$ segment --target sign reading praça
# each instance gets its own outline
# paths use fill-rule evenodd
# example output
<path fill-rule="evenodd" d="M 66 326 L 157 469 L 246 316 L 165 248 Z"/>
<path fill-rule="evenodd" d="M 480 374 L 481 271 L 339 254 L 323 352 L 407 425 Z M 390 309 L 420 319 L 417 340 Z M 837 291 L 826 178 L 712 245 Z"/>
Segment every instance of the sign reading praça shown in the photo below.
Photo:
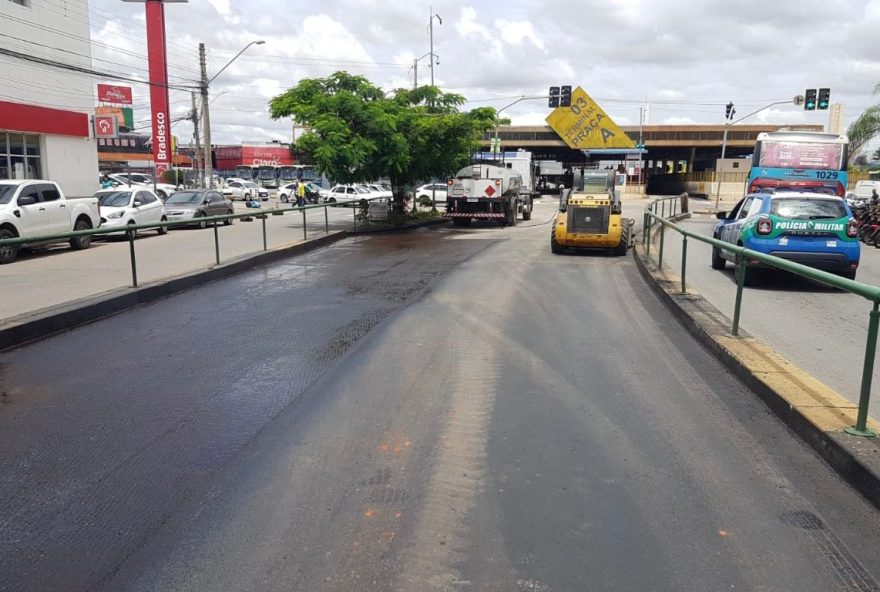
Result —
<path fill-rule="evenodd" d="M 569 147 L 575 149 L 603 149 L 616 148 L 620 149 L 635 148 L 634 143 L 626 134 L 581 87 L 577 87 L 571 94 L 571 107 L 559 107 L 553 110 L 546 119 L 547 123 L 551 126 Z"/>

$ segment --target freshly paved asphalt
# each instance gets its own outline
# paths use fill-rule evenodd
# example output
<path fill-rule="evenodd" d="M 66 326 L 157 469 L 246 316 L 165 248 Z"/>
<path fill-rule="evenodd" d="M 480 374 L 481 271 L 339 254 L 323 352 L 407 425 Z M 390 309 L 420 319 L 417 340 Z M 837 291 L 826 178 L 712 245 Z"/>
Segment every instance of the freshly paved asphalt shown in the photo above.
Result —
<path fill-rule="evenodd" d="M 866 342 L 868 317 L 872 304 L 865 299 L 790 274 L 766 272 L 760 277 L 757 284 L 744 290 L 741 325 L 744 329 L 808 372 L 838 391 L 851 401 L 858 403 Z M 710 269 L 711 247 L 693 239 L 688 245 L 687 283 L 727 316 L 733 317 L 736 287 L 733 264 L 728 263 L 724 272 Z M 857 280 L 880 286 L 880 250 L 863 246 Z M 668 233 L 664 257 L 664 262 L 679 274 L 681 267 L 681 242 L 677 233 Z M 713 217 L 701 216 L 681 223 L 685 228 L 711 236 L 716 221 Z M 875 418 L 880 418 L 880 364 L 876 364 L 873 378 L 874 390 L 868 412 Z"/>
<path fill-rule="evenodd" d="M 548 243 L 550 206 L 540 206 L 532 222 L 515 228 L 425 229 L 401 236 L 355 237 L 280 264 L 200 288 L 4 354 L 0 365 L 0 590 L 276 590 L 380 591 L 880 590 L 880 517 L 682 330 L 641 281 L 630 259 L 599 255 L 551 256 Z"/>

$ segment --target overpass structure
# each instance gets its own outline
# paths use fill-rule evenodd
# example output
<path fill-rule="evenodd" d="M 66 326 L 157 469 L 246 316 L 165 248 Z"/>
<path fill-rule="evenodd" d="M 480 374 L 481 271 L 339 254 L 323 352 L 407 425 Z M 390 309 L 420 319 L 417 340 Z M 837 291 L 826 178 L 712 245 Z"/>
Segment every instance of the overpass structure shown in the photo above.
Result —
<path fill-rule="evenodd" d="M 725 125 L 648 125 L 641 128 L 637 126 L 620 126 L 635 143 L 641 138 L 647 151 L 642 157 L 648 174 L 681 173 L 713 171 L 720 154 Z M 581 151 L 569 148 L 550 126 L 507 126 L 498 128 L 497 133 L 504 151 L 521 149 L 531 151 L 535 160 L 556 160 L 572 167 L 586 164 L 587 159 Z M 805 131 L 822 132 L 825 126 L 819 125 L 734 125 L 728 133 L 726 158 L 744 157 L 752 154 L 758 135 L 763 132 L 786 131 Z M 482 138 L 481 150 L 489 150 L 490 138 L 496 136 L 494 129 Z"/>

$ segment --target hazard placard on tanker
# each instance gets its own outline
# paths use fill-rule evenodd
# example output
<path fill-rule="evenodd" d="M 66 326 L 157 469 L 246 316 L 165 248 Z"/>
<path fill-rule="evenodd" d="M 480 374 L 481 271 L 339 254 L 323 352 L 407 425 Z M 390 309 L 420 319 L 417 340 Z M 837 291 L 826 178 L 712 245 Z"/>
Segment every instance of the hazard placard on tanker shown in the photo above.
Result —
<path fill-rule="evenodd" d="M 571 107 L 558 107 L 545 119 L 569 147 L 575 149 L 618 149 L 635 148 L 634 143 L 626 134 L 581 87 L 577 87 L 571 94 Z"/>

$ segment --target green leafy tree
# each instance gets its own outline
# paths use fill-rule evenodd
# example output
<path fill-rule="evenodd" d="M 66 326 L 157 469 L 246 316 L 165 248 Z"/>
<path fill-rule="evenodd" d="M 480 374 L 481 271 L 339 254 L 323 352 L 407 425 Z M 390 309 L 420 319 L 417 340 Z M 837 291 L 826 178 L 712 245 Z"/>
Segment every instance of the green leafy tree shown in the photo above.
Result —
<path fill-rule="evenodd" d="M 880 105 L 874 105 L 866 109 L 852 122 L 848 128 L 847 133 L 850 143 L 850 147 L 849 151 L 852 156 L 859 155 L 866 146 L 870 140 L 880 133 Z M 880 84 L 877 84 L 874 89 L 874 95 L 880 95 Z"/>
<path fill-rule="evenodd" d="M 494 108 L 485 107 L 463 112 L 459 109 L 465 102 L 464 97 L 427 86 L 412 90 L 398 89 L 390 97 L 364 77 L 338 72 L 323 79 L 305 79 L 284 93 L 270 100 L 270 115 L 275 119 L 292 117 L 310 129 L 298 139 L 297 150 L 307 154 L 320 172 L 341 183 L 356 183 L 388 177 L 393 187 L 396 210 L 401 211 L 405 187 L 420 181 L 447 176 L 467 164 L 482 134 L 498 122 Z"/>

